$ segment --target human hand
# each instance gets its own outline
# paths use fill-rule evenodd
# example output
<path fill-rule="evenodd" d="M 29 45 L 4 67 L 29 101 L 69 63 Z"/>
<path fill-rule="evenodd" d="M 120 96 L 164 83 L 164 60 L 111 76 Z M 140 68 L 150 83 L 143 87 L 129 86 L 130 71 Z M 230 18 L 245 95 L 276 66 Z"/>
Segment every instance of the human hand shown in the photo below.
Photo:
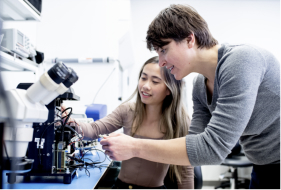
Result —
<path fill-rule="evenodd" d="M 69 114 L 68 110 L 65 109 L 67 109 L 62 103 L 61 106 L 61 114 L 62 112 L 61 117 L 63 121 L 64 122 L 65 122 L 67 117 Z M 74 118 L 73 120 L 70 116 L 67 122 L 67 124 L 75 123 Z"/>
<path fill-rule="evenodd" d="M 119 161 L 126 160 L 127 160 L 133 157 L 136 157 L 136 146 L 135 146 L 137 139 L 127 135 L 118 133 L 113 133 L 108 136 L 104 136 L 100 143 L 102 145 L 102 149 L 106 151 L 104 152 L 113 160 Z"/>

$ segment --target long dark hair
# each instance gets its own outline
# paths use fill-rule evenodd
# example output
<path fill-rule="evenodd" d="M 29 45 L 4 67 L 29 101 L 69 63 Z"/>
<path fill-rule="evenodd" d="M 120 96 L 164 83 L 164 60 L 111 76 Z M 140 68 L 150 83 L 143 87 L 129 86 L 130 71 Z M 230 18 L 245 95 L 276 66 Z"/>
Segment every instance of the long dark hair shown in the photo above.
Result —
<path fill-rule="evenodd" d="M 164 133 L 164 139 L 170 139 L 182 137 L 187 135 L 190 123 L 190 119 L 185 109 L 182 99 L 182 93 L 181 89 L 183 84 L 181 80 L 176 80 L 172 74 L 165 68 L 161 66 L 161 76 L 168 89 L 171 91 L 170 95 L 167 95 L 163 102 L 162 107 L 162 112 L 159 124 L 160 131 Z M 132 130 L 131 134 L 133 137 L 141 125 L 145 117 L 146 113 L 145 104 L 141 100 L 140 94 L 137 87 L 134 92 L 126 102 L 130 101 L 133 97 L 137 94 L 135 110 L 133 120 Z M 155 56 L 146 61 L 142 67 L 139 74 L 139 80 L 141 76 L 144 68 L 148 64 L 158 64 L 159 60 L 158 56 Z M 180 174 L 182 170 L 180 166 L 170 165 L 172 169 L 170 175 L 175 174 L 179 181 L 181 181 L 181 177 Z"/>

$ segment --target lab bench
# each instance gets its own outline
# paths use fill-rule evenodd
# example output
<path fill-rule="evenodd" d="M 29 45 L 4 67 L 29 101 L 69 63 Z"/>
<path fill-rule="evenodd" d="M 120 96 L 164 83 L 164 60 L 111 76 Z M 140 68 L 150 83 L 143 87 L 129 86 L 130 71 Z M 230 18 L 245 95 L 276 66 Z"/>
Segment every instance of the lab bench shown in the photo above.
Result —
<path fill-rule="evenodd" d="M 106 172 L 110 166 L 112 162 L 108 157 L 105 160 L 105 155 L 100 152 L 98 154 L 92 155 L 87 154 L 85 157 L 90 159 L 94 161 L 101 161 L 106 160 L 100 164 L 96 164 L 96 166 L 104 166 L 100 168 L 87 168 L 90 173 L 90 176 L 86 175 L 85 168 L 81 170 L 77 169 L 78 176 L 76 175 L 76 171 L 70 184 L 64 184 L 64 178 L 61 176 L 31 176 L 27 178 L 28 180 L 21 175 L 17 175 L 16 181 L 13 185 L 8 183 L 7 171 L 4 171 L 3 176 L 3 189 L 12 189 L 10 188 L 19 189 L 94 189 L 100 180 Z"/>

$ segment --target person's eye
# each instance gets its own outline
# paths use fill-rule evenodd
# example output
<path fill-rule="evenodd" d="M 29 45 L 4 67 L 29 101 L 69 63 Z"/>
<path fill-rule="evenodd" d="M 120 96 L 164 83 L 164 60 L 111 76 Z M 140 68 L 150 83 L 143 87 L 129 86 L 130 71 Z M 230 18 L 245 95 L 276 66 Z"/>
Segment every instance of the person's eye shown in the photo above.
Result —
<path fill-rule="evenodd" d="M 151 81 L 155 84 L 159 83 L 160 82 L 153 81 Z"/>
<path fill-rule="evenodd" d="M 163 55 L 165 53 L 166 49 L 162 49 L 161 52 Z"/>
<path fill-rule="evenodd" d="M 141 77 L 142 80 L 146 80 L 146 78 L 145 77 Z"/>

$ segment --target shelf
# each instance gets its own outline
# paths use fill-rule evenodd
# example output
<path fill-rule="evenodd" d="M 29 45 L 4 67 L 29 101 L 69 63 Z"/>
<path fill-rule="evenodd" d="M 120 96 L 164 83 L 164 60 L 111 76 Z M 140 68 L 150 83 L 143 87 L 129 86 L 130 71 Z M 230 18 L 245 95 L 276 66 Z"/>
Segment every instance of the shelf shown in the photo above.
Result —
<path fill-rule="evenodd" d="M 40 21 L 41 19 L 41 13 L 30 3 L 26 0 L 0 0 L 0 7 L 2 6 L 0 13 L 0 18 L 4 21 L 27 21 L 25 20 Z"/>
<path fill-rule="evenodd" d="M 24 61 L 19 59 L 20 58 L 15 57 L 4 52 L 0 51 L 0 56 L 1 62 L 0 67 L 0 71 L 30 71 L 37 72 L 38 70 L 38 65 L 30 60 L 24 59 Z"/>

